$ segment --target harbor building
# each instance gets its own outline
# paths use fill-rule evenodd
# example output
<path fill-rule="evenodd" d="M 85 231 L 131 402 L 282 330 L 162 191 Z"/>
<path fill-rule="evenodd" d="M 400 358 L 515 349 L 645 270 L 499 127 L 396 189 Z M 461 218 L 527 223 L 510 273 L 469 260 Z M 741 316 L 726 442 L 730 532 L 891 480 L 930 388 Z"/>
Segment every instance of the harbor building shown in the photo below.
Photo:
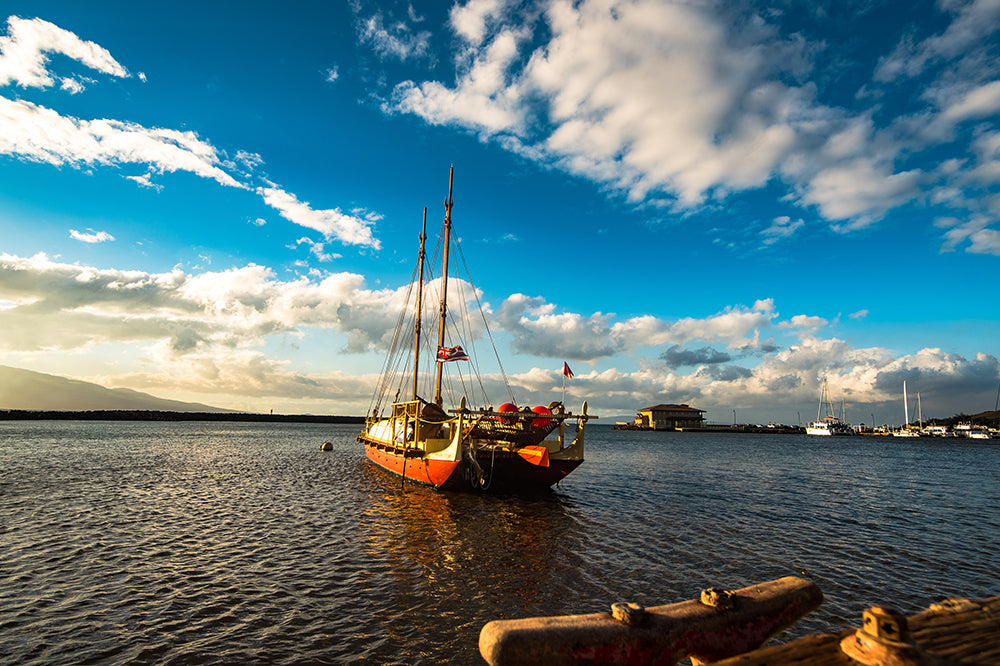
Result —
<path fill-rule="evenodd" d="M 614 427 L 620 429 L 655 430 L 696 429 L 704 428 L 705 424 L 703 415 L 706 411 L 691 407 L 686 404 L 660 404 L 638 410 L 637 415 L 632 422 L 618 422 Z"/>

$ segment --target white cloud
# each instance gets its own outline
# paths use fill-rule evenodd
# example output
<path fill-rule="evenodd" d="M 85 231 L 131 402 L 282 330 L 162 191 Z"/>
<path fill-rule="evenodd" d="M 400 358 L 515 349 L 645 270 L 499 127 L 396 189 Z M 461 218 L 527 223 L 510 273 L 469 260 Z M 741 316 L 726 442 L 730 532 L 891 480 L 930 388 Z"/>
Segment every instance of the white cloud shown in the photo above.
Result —
<path fill-rule="evenodd" d="M 234 162 L 225 161 L 216 148 L 193 132 L 147 127 L 134 123 L 109 119 L 88 120 L 62 115 L 56 111 L 27 101 L 0 97 L 0 153 L 36 162 L 77 167 L 139 164 L 148 166 L 146 174 L 124 176 L 144 187 L 163 189 L 151 181 L 156 173 L 185 171 L 229 187 L 251 189 L 245 183 L 234 178 L 226 169 L 245 170 L 241 177 L 250 179 L 263 162 L 259 155 L 238 151 Z M 117 76 L 128 76 L 128 72 L 104 49 L 48 22 L 11 17 L 8 22 L 10 36 L 0 38 L 0 86 L 14 81 L 23 86 L 46 87 L 55 82 L 47 69 L 46 53 L 62 53 L 100 71 Z M 381 243 L 373 237 L 372 227 L 380 218 L 378 214 L 363 212 L 364 217 L 344 214 L 339 209 L 315 210 L 288 192 L 271 185 L 255 189 L 258 194 L 288 220 L 345 243 L 379 249 Z M 83 89 L 78 80 L 63 79 L 62 86 L 74 93 Z"/>
<path fill-rule="evenodd" d="M 177 269 L 165 274 L 104 269 L 57 262 L 42 254 L 27 259 L 3 253 L 0 257 L 0 298 L 19 304 L 0 312 L 3 351 L 70 350 L 101 344 L 142 341 L 162 341 L 179 354 L 259 345 L 266 336 L 278 334 L 299 334 L 304 327 L 331 328 L 347 334 L 353 351 L 384 346 L 383 336 L 391 335 L 405 290 L 365 290 L 361 276 L 347 273 L 331 274 L 316 280 L 299 279 L 288 282 L 277 280 L 271 270 L 257 265 L 192 275 Z"/>
<path fill-rule="evenodd" d="M 274 187 L 262 187 L 257 189 L 257 193 L 284 218 L 298 225 L 318 231 L 328 238 L 335 238 L 346 244 L 359 245 L 376 249 L 381 247 L 380 242 L 373 237 L 372 226 L 381 217 L 376 214 L 364 213 L 364 217 L 344 214 L 340 209 L 318 210 L 311 208 L 308 202 L 300 202 L 294 194 Z"/>
<path fill-rule="evenodd" d="M 39 254 L 28 259 L 0 253 L 0 351 L 6 359 L 26 355 L 38 360 L 50 352 L 65 360 L 72 350 L 143 348 L 144 367 L 101 376 L 100 383 L 156 392 L 180 399 L 265 410 L 272 399 L 308 412 L 323 404 L 326 411 L 363 414 L 376 377 L 293 369 L 289 361 L 269 357 L 260 349 L 271 338 L 294 340 L 318 331 L 338 331 L 347 341 L 341 353 L 383 349 L 388 346 L 407 288 L 370 290 L 360 275 L 344 273 L 282 281 L 267 267 L 250 265 L 223 271 L 189 274 L 177 269 L 164 273 L 104 269 L 60 262 Z M 751 411 L 789 422 L 796 408 L 806 414 L 815 407 L 820 382 L 827 377 L 835 400 L 842 396 L 857 414 L 897 404 L 902 379 L 923 393 L 925 414 L 952 415 L 995 387 L 1000 371 L 995 357 L 979 354 L 972 359 L 930 348 L 901 357 L 886 349 L 852 349 L 845 341 L 806 336 L 796 345 L 764 351 L 755 367 L 733 363 L 765 327 L 784 328 L 771 301 L 759 301 L 751 307 L 732 307 L 700 320 L 691 318 L 668 322 L 645 316 L 616 323 L 613 315 L 560 313 L 543 299 L 514 294 L 506 300 L 497 317 L 499 333 L 512 336 L 522 352 L 543 354 L 561 361 L 510 375 L 520 403 L 546 404 L 560 391 L 562 358 L 592 360 L 615 346 L 613 354 L 645 357 L 639 370 L 628 372 L 613 368 L 587 371 L 575 366 L 576 377 L 567 384 L 567 403 L 574 406 L 589 399 L 593 412 L 629 413 L 641 404 L 684 401 L 711 412 Z M 662 344 L 691 344 L 689 351 L 674 349 L 673 360 L 699 365 L 684 375 L 659 360 Z M 489 375 L 483 378 L 490 396 L 504 396 L 502 377 Z M 799 316 L 789 319 L 789 326 L 822 326 L 819 318 Z M 456 303 L 468 294 L 468 285 L 450 283 Z M 721 341 L 740 353 L 719 352 L 705 345 Z"/>
<path fill-rule="evenodd" d="M 1000 22 L 1000 4 L 993 0 L 973 0 L 969 2 L 937 2 L 937 10 L 954 13 L 954 18 L 943 32 L 932 36 L 921 42 L 915 42 L 912 36 L 908 34 L 902 38 L 890 55 L 881 59 L 875 73 L 875 80 L 883 82 L 905 77 L 914 77 L 924 73 L 930 65 L 941 60 L 963 55 L 969 58 L 976 58 L 983 38 L 995 31 Z"/>
<path fill-rule="evenodd" d="M 631 200 L 687 210 L 741 191 L 777 184 L 789 188 L 786 200 L 816 211 L 839 231 L 851 231 L 873 224 L 899 206 L 926 200 L 972 206 L 979 197 L 962 191 L 955 174 L 926 172 L 906 162 L 923 151 L 953 142 L 953 126 L 962 119 L 985 118 L 1000 106 L 1000 84 L 967 53 L 973 48 L 984 63 L 980 40 L 995 29 L 1000 12 L 994 0 L 942 6 L 950 27 L 926 42 L 900 41 L 896 60 L 883 60 L 879 83 L 897 82 L 907 58 L 922 53 L 918 71 L 928 62 L 956 59 L 955 67 L 929 86 L 909 114 L 900 115 L 886 125 L 879 108 L 853 110 L 821 104 L 820 76 L 808 82 L 813 67 L 825 67 L 820 58 L 825 45 L 810 43 L 799 33 L 784 35 L 761 15 L 734 17 L 725 5 L 654 0 L 550 0 L 541 16 L 531 8 L 501 0 L 472 0 L 452 6 L 449 23 L 459 41 L 454 85 L 439 80 L 405 81 L 396 86 L 389 110 L 417 114 L 431 124 L 463 126 L 527 158 L 558 167 L 627 193 Z M 772 225 L 763 236 L 765 246 L 799 229 L 798 222 Z"/>
<path fill-rule="evenodd" d="M 824 318 L 816 316 L 802 315 L 795 315 L 786 322 L 784 322 L 780 325 L 785 328 L 806 329 L 817 329 L 826 326 L 829 322 Z"/>
<path fill-rule="evenodd" d="M 524 123 L 524 111 L 521 107 L 521 92 L 517 84 L 507 85 L 505 70 L 518 55 L 517 47 L 520 36 L 512 31 L 506 31 L 494 39 L 486 48 L 484 54 L 477 54 L 471 66 L 454 90 L 434 81 L 416 85 L 411 82 L 402 83 L 395 88 L 393 103 L 395 109 L 419 115 L 432 124 L 454 123 L 491 134 L 506 132 L 520 133 Z"/>
<path fill-rule="evenodd" d="M 936 221 L 937 226 L 947 229 L 944 234 L 944 242 L 940 251 L 945 252 L 954 251 L 960 245 L 975 238 L 979 238 L 981 243 L 986 243 L 978 246 L 986 251 L 980 253 L 989 253 L 989 243 L 992 231 L 988 228 L 989 220 L 981 216 L 973 216 L 963 221 L 953 218 L 943 218 Z"/>
<path fill-rule="evenodd" d="M 106 119 L 86 120 L 63 116 L 52 110 L 26 101 L 0 97 L 0 125 L 5 129 L 0 135 L 0 153 L 57 166 L 67 164 L 71 166 L 137 164 L 150 165 L 161 172 L 187 171 L 230 187 L 245 188 L 221 168 L 219 156 L 214 147 L 198 138 L 195 133 L 144 127 L 138 124 Z"/>
<path fill-rule="evenodd" d="M 586 372 L 579 370 L 567 386 L 567 404 L 574 407 L 584 400 L 589 400 L 592 412 L 605 416 L 631 413 L 639 406 L 664 402 L 687 403 L 706 411 L 709 422 L 731 422 L 734 407 L 743 418 L 794 424 L 800 420 L 810 420 L 818 402 L 821 382 L 827 378 L 832 399 L 845 405 L 849 421 L 869 423 L 874 412 L 878 423 L 901 423 L 901 382 L 906 378 L 912 391 L 922 391 L 924 416 L 950 416 L 968 409 L 968 404 L 995 387 L 1000 367 L 995 357 L 979 353 L 969 360 L 961 355 L 944 353 L 939 349 L 924 349 L 912 355 L 895 356 L 888 350 L 877 348 L 851 349 L 844 341 L 811 339 L 769 356 L 753 368 L 731 365 L 701 365 L 685 375 L 665 366 L 649 366 L 629 373 L 614 369 Z M 561 390 L 561 366 L 544 369 L 536 368 L 510 376 L 521 404 L 543 402 Z"/>
<path fill-rule="evenodd" d="M 916 170 L 894 174 L 891 169 L 872 160 L 860 159 L 850 162 L 841 163 L 822 170 L 809 181 L 803 202 L 817 205 L 824 216 L 831 220 L 851 220 L 841 228 L 848 230 L 866 226 L 892 208 L 913 199 L 919 192 L 921 173 Z"/>
<path fill-rule="evenodd" d="M 487 25 L 500 18 L 509 4 L 509 0 L 471 0 L 464 5 L 456 4 L 452 6 L 449 16 L 450 23 L 458 35 L 471 46 L 480 46 L 487 33 Z"/>
<path fill-rule="evenodd" d="M 87 230 L 87 232 L 81 232 L 72 228 L 70 231 L 70 235 L 73 239 L 92 244 L 111 241 L 115 240 L 114 236 L 107 232 L 103 231 L 95 232 L 92 230 Z"/>
<path fill-rule="evenodd" d="M 453 89 L 435 81 L 401 83 L 395 90 L 395 109 L 419 115 L 434 124 L 452 123 L 480 131 L 525 154 L 629 192 L 633 199 L 670 195 L 684 208 L 700 204 L 706 197 L 761 186 L 774 177 L 803 145 L 836 133 L 839 115 L 815 104 L 811 90 L 776 82 L 779 75 L 802 67 L 804 45 L 797 38 L 782 40 L 761 20 L 750 21 L 739 31 L 728 26 L 706 6 L 643 0 L 616 2 L 550 2 L 545 16 L 552 39 L 528 55 L 521 51 L 534 35 L 529 21 L 516 12 L 502 16 L 506 3 L 481 1 L 454 7 L 451 23 L 466 45 L 457 83 Z"/>
<path fill-rule="evenodd" d="M 762 239 L 762 243 L 766 245 L 770 245 L 775 243 L 782 239 L 790 237 L 798 230 L 804 226 L 805 222 L 801 219 L 793 221 L 787 216 L 781 216 L 773 220 L 771 226 L 761 232 Z"/>
<path fill-rule="evenodd" d="M 297 240 L 295 244 L 300 245 L 306 244 L 309 247 L 310 253 L 314 255 L 319 261 L 326 262 L 332 261 L 335 259 L 341 258 L 342 255 L 334 253 L 330 253 L 325 250 L 325 244 L 313 240 L 306 237 L 304 237 Z"/>
<path fill-rule="evenodd" d="M 129 77 L 128 71 L 113 58 L 107 50 L 92 42 L 82 40 L 72 33 L 41 19 L 27 19 L 11 16 L 8 20 L 8 36 L 0 36 L 0 87 L 14 83 L 24 87 L 51 87 L 55 82 L 47 67 L 49 53 L 64 55 L 100 72 L 119 77 Z M 75 93 L 83 88 L 79 80 L 62 80 L 60 85 Z"/>
<path fill-rule="evenodd" d="M 990 254 L 996 256 L 1000 256 L 1000 231 L 993 229 L 981 229 L 970 234 L 969 238 L 971 242 L 968 252 L 982 254 Z"/>
<path fill-rule="evenodd" d="M 697 341 L 722 342 L 734 348 L 752 348 L 757 346 L 760 331 L 770 326 L 777 315 L 771 299 L 758 301 L 751 307 L 727 307 L 722 312 L 702 319 L 684 318 L 672 322 L 649 316 L 642 316 L 615 323 L 613 315 L 598 312 L 588 315 L 567 312 L 557 313 L 554 305 L 546 302 L 544 298 L 513 294 L 504 301 L 498 313 L 499 328 L 512 335 L 514 349 L 519 352 L 540 356 L 560 357 L 591 362 L 635 350 Z"/>
<path fill-rule="evenodd" d="M 996 114 L 1000 107 L 1000 81 L 993 81 L 968 91 L 962 96 L 947 107 L 942 113 L 942 119 L 951 122 L 956 122 L 967 119 L 984 117 Z"/>
<path fill-rule="evenodd" d="M 428 53 L 430 33 L 426 31 L 414 33 L 407 24 L 401 21 L 390 22 L 387 27 L 385 19 L 381 14 L 375 14 L 361 21 L 359 28 L 360 38 L 362 42 L 372 47 L 381 58 L 392 58 L 402 61 L 425 57 Z"/>

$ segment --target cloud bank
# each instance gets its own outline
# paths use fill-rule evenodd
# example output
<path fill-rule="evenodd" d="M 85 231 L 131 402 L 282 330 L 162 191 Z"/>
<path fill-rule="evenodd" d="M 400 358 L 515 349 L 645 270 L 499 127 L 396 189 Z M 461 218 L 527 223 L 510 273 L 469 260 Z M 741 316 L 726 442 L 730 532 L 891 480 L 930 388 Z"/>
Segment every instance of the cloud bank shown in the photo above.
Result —
<path fill-rule="evenodd" d="M 338 372 L 312 372 L 266 356 L 263 350 L 271 339 L 304 339 L 334 331 L 345 341 L 339 353 L 384 352 L 389 346 L 408 288 L 369 289 L 360 274 L 336 273 L 313 279 L 279 280 L 269 268 L 255 265 L 190 275 L 179 269 L 164 273 L 104 269 L 56 261 L 42 254 L 25 258 L 2 253 L 0 257 L 0 352 L 9 357 L 94 350 L 106 345 L 127 344 L 145 347 L 150 369 L 103 377 L 105 384 L 175 392 L 230 400 L 241 398 L 337 402 L 339 411 L 364 414 L 376 377 Z M 773 418 L 788 421 L 795 405 L 805 417 L 811 412 L 823 378 L 829 379 L 831 393 L 865 409 L 894 409 L 903 379 L 925 394 L 925 410 L 948 416 L 1000 380 L 1000 367 L 995 357 L 980 353 L 971 359 L 932 348 L 899 357 L 889 349 L 854 349 L 841 339 L 816 336 L 828 322 L 805 314 L 781 318 L 773 302 L 763 299 L 749 307 L 733 306 L 709 317 L 666 320 L 650 317 L 619 320 L 613 314 L 564 312 L 541 298 L 512 293 L 490 319 L 495 338 L 523 357 L 558 358 L 587 363 L 635 355 L 644 360 L 637 371 L 583 369 L 577 362 L 566 400 L 587 401 L 605 411 L 628 413 L 640 403 L 660 402 L 663 395 L 710 410 L 735 407 L 766 413 L 780 405 L 787 411 Z M 562 384 L 561 363 L 510 375 L 519 401 L 547 402 Z M 455 279 L 448 284 L 455 302 L 481 298 Z M 502 377 L 488 373 L 485 382 L 492 396 L 504 396 Z M 775 344 L 775 335 L 785 336 L 787 344 Z"/>

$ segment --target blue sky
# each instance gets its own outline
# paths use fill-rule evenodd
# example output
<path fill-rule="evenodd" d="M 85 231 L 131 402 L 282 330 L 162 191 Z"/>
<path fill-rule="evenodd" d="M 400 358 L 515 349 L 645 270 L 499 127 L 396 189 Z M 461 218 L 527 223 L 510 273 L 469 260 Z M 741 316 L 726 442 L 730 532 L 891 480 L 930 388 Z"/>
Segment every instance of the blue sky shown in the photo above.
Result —
<path fill-rule="evenodd" d="M 361 414 L 367 407 L 402 292 L 411 274 L 422 208 L 434 225 L 441 220 L 449 167 L 455 165 L 454 221 L 520 403 L 557 400 L 564 360 L 574 369 L 566 400 L 614 417 L 658 402 L 684 402 L 706 410 L 712 422 L 812 419 L 824 377 L 851 421 L 902 422 L 902 380 L 930 417 L 992 409 L 1000 380 L 998 306 L 993 293 L 1000 264 L 1000 112 L 999 2 L 676 3 L 658 0 L 517 3 L 476 0 L 463 3 L 241 3 L 238 11 L 207 3 L 171 3 L 170 8 L 114 2 L 7 2 L 0 23 L 0 363 L 180 399 L 255 411 Z"/>

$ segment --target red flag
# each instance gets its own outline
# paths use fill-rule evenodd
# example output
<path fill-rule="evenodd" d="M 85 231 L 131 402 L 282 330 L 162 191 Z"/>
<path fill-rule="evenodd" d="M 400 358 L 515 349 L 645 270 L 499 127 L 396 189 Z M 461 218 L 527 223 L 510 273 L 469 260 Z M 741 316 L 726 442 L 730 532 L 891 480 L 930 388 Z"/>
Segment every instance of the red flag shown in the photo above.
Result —
<path fill-rule="evenodd" d="M 563 375 L 568 378 L 572 379 L 574 375 L 574 374 L 566 362 L 564 362 Z"/>
<path fill-rule="evenodd" d="M 443 362 L 456 361 L 461 360 L 468 361 L 469 358 L 461 346 L 455 346 L 451 347 L 438 347 L 437 354 L 437 362 Z"/>

